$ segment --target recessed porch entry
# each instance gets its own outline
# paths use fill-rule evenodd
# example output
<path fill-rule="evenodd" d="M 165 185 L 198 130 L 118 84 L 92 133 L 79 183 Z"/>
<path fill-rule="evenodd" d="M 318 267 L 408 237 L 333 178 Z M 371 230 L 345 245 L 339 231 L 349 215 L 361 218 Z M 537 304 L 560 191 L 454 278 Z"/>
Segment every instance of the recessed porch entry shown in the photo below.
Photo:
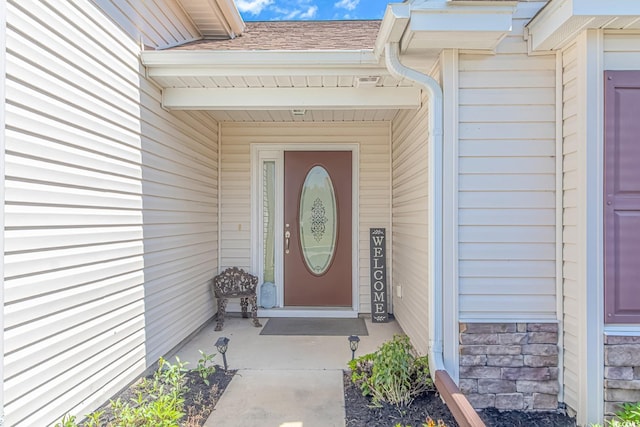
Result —
<path fill-rule="evenodd" d="M 354 232 L 357 228 L 354 212 L 354 161 L 356 157 L 350 147 L 317 147 L 268 150 L 262 147 L 258 151 L 257 168 L 259 172 L 259 181 L 256 190 L 259 228 L 258 237 L 260 252 L 258 259 L 262 282 L 273 282 L 276 286 L 276 303 L 273 308 L 261 293 L 259 301 L 265 316 L 305 316 L 356 317 L 356 284 L 357 260 L 354 244 Z"/>

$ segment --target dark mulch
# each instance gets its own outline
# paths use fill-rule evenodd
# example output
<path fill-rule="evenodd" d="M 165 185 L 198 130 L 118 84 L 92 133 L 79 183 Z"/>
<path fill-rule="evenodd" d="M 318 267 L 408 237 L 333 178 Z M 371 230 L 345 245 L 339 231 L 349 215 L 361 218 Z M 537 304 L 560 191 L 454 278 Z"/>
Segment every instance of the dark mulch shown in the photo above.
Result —
<path fill-rule="evenodd" d="M 186 415 L 180 423 L 180 427 L 202 427 L 213 410 L 215 405 L 232 379 L 236 372 L 235 370 L 226 371 L 218 366 L 216 372 L 208 377 L 209 383 L 208 386 L 195 370 L 185 372 L 186 383 L 188 390 L 185 394 L 185 411 Z M 136 397 L 136 385 L 140 384 L 142 377 L 110 400 L 115 400 L 119 398 L 125 402 L 129 402 Z M 110 403 L 105 403 L 99 410 L 104 411 L 102 419 L 105 424 L 112 420 L 112 412 L 110 407 Z M 146 377 L 148 379 L 153 379 L 153 374 Z"/>
<path fill-rule="evenodd" d="M 426 393 L 414 400 L 411 406 L 402 410 L 390 405 L 385 405 L 380 408 L 370 407 L 371 403 L 369 398 L 362 396 L 360 389 L 351 382 L 349 373 L 345 372 L 344 377 L 344 390 L 347 427 L 393 427 L 397 424 L 404 426 L 421 427 L 427 417 L 431 417 L 434 421 L 443 420 L 447 427 L 456 427 L 457 425 L 451 413 L 436 391 Z M 499 411 L 495 409 L 488 409 L 480 412 L 480 416 L 488 427 L 576 427 L 575 419 L 559 413 L 551 412 Z"/>

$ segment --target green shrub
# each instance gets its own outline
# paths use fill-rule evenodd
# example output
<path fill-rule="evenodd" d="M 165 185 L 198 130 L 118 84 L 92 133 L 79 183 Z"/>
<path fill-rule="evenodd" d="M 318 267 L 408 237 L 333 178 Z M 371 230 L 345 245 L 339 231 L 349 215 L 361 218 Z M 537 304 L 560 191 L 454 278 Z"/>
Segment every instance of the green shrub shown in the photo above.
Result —
<path fill-rule="evenodd" d="M 103 411 L 87 415 L 83 427 L 105 426 L 110 427 L 178 427 L 178 421 L 184 417 L 184 396 L 187 391 L 184 363 L 177 358 L 173 365 L 161 357 L 158 363 L 158 368 L 151 379 L 143 379 L 135 387 L 136 397 L 127 402 L 119 398 L 110 402 L 110 407 L 113 417 L 113 421 L 107 423 L 102 420 Z M 54 427 L 78 427 L 74 416 L 67 415 Z"/>
<path fill-rule="evenodd" d="M 359 386 L 365 396 L 371 396 L 373 405 L 378 406 L 384 401 L 396 406 L 408 406 L 413 402 L 414 398 L 425 391 L 433 388 L 433 382 L 431 381 L 427 356 L 419 357 L 415 356 L 413 348 L 407 336 L 396 335 L 392 340 L 382 345 L 376 352 L 365 355 L 350 362 L 349 366 L 352 372 L 352 382 Z"/>
<path fill-rule="evenodd" d="M 604 423 L 606 427 L 640 427 L 640 402 L 635 403 L 625 403 L 621 405 L 621 409 L 615 413 L 615 418 Z M 603 427 L 599 424 L 595 424 L 591 427 Z"/>

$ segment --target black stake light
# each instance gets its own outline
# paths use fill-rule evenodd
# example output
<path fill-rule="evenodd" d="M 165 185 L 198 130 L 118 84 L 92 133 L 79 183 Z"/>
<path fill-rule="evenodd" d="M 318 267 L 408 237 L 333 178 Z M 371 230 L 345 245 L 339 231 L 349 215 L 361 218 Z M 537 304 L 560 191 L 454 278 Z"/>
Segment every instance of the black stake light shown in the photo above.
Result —
<path fill-rule="evenodd" d="M 359 343 L 360 339 L 357 335 L 352 335 L 348 337 L 349 345 L 352 352 L 352 360 L 354 360 L 355 356 L 355 351 L 357 350 Z"/>
<path fill-rule="evenodd" d="M 221 353 L 223 357 L 224 368 L 226 372 L 227 370 L 227 363 L 226 354 L 225 354 L 227 350 L 229 341 L 230 341 L 229 338 L 225 337 L 221 337 L 216 341 L 215 345 L 219 353 Z"/>

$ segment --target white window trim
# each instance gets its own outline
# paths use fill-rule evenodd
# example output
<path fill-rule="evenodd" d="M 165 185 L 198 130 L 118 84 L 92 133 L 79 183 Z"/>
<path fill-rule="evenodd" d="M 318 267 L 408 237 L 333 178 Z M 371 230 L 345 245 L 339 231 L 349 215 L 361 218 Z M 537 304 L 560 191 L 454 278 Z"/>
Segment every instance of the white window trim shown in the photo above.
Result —
<path fill-rule="evenodd" d="M 262 205 L 262 162 L 266 160 L 276 160 L 276 216 L 275 243 L 278 247 L 282 247 L 283 224 L 284 166 L 284 151 L 350 151 L 352 155 L 352 307 L 344 309 L 340 308 L 288 308 L 284 306 L 283 285 L 283 263 L 282 254 L 276 251 L 275 260 L 275 275 L 277 294 L 277 308 L 271 309 L 259 309 L 257 314 L 261 317 L 358 317 L 360 302 L 359 287 L 359 167 L 359 144 L 351 143 L 298 143 L 266 144 L 254 142 L 251 146 L 251 254 L 251 260 L 252 270 L 257 272 L 261 285 L 263 274 L 263 256 L 262 233 L 263 223 L 261 219 Z"/>

